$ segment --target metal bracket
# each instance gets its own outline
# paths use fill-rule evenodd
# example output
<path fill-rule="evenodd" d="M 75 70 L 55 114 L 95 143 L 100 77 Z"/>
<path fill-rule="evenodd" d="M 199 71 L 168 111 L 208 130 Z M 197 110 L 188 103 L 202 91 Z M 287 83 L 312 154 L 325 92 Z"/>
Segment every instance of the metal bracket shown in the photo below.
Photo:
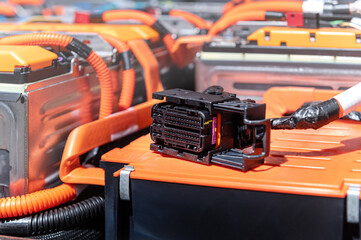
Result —
<path fill-rule="evenodd" d="M 355 184 L 351 184 L 347 192 L 346 203 L 346 211 L 347 222 L 350 223 L 359 223 L 360 221 L 360 185 Z"/>
<path fill-rule="evenodd" d="M 74 57 L 71 61 L 71 73 L 72 73 L 74 77 L 76 77 L 80 76 L 80 64 L 79 59 L 77 54 L 72 52 L 74 55 Z"/>
<path fill-rule="evenodd" d="M 130 199 L 130 173 L 134 171 L 134 167 L 133 166 L 125 165 L 123 170 L 120 171 L 119 182 L 119 191 L 120 199 L 129 201 Z"/>

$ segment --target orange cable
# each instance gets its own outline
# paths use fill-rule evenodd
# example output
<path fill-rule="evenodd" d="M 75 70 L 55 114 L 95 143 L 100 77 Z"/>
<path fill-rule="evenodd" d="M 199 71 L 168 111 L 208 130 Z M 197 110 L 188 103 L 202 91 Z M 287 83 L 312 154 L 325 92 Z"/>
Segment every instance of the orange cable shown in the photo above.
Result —
<path fill-rule="evenodd" d="M 12 5 L 8 3 L 4 2 L 0 2 L 0 14 L 8 17 L 14 17 L 16 14 L 16 10 L 15 6 Z"/>
<path fill-rule="evenodd" d="M 235 1 L 231 1 L 227 2 L 224 6 L 222 10 L 222 13 L 226 13 L 227 12 L 234 7 L 238 5 Z"/>
<path fill-rule="evenodd" d="M 109 69 L 105 63 L 102 58 L 93 51 L 92 51 L 86 60 L 89 62 L 89 63 L 94 69 L 98 77 L 100 85 L 101 92 L 100 105 L 99 115 L 99 119 L 102 119 L 111 114 L 112 114 L 113 110 L 113 90 L 112 81 Z"/>
<path fill-rule="evenodd" d="M 73 37 L 65 35 L 52 33 L 32 33 L 28 34 L 24 34 L 6 37 L 1 38 L 0 40 L 0 44 L 3 45 L 55 45 L 61 47 L 65 47 L 72 41 Z"/>
<path fill-rule="evenodd" d="M 210 26 L 205 20 L 198 16 L 192 13 L 185 11 L 176 9 L 172 9 L 169 13 L 169 15 L 173 16 L 177 16 L 182 17 L 200 29 L 207 29 L 207 31 L 210 27 Z"/>
<path fill-rule="evenodd" d="M 175 41 L 171 35 L 170 32 L 163 37 L 163 42 L 169 53 L 172 61 L 173 61 L 175 65 L 180 66 L 181 66 L 180 61 L 178 61 L 178 59 L 175 55 L 175 51 L 174 47 L 175 45 Z"/>
<path fill-rule="evenodd" d="M 123 75 L 122 84 L 122 88 L 120 97 L 118 105 L 119 106 L 119 110 L 124 110 L 128 108 L 132 105 L 133 95 L 134 97 L 135 81 L 135 71 L 132 67 L 131 69 L 123 70 L 123 72 L 122 77 Z"/>
<path fill-rule="evenodd" d="M 119 102 L 118 101 L 119 110 L 124 110 L 130 107 L 131 106 L 134 94 L 135 84 L 135 73 L 134 68 L 130 68 L 122 71 L 122 84 Z M 130 50 L 129 46 L 125 43 L 111 36 L 103 34 L 102 37 L 120 53 L 126 52 Z"/>
<path fill-rule="evenodd" d="M 265 20 L 265 16 L 266 12 L 264 11 L 253 11 L 249 12 L 246 12 L 239 15 L 232 15 L 222 18 L 214 24 L 211 28 L 208 33 L 208 36 L 215 36 L 219 34 L 221 32 L 239 21 L 257 21 L 255 20 L 263 21 Z"/>
<path fill-rule="evenodd" d="M 107 22 L 117 20 L 123 20 L 134 19 L 139 21 L 146 25 L 151 26 L 158 20 L 153 16 L 147 13 L 136 10 L 111 10 L 103 13 L 102 18 L 104 22 Z"/>
<path fill-rule="evenodd" d="M 55 187 L 51 189 L 47 189 L 24 195 L 14 197 L 0 198 L 0 218 L 9 218 L 27 215 L 42 211 L 48 209 L 58 206 L 67 202 L 75 198 L 76 196 L 76 192 L 75 188 L 71 185 L 67 184 L 62 184 L 62 185 Z"/>
<path fill-rule="evenodd" d="M 135 10 L 110 10 L 112 11 L 107 11 L 103 13 L 102 18 L 104 22 L 107 22 L 117 20 L 134 19 L 139 21 L 146 25 L 152 27 L 152 29 L 157 22 L 157 19 L 153 16 L 147 13 L 141 11 Z M 174 55 L 174 50 L 173 48 L 175 44 L 175 41 L 169 32 L 163 36 L 163 41 L 168 51 L 173 62 L 178 66 L 179 66 L 179 62 L 175 56 Z M 157 29 L 154 30 L 158 31 Z"/>
<path fill-rule="evenodd" d="M 303 1 L 281 1 L 277 0 L 279 1 L 269 1 L 251 2 L 244 4 L 238 5 L 231 9 L 226 13 L 225 13 L 221 19 L 226 16 L 229 16 L 234 14 L 237 15 L 243 14 L 247 12 L 254 11 L 265 11 L 286 12 L 303 12 L 302 5 L 303 7 Z"/>
<path fill-rule="evenodd" d="M 245 5 L 249 3 L 256 2 L 275 1 L 273 0 L 262 0 L 258 1 L 250 0 L 232 0 L 234 1 L 230 1 L 225 4 L 222 10 L 223 13 L 225 13 L 232 9 L 233 8 L 240 5 Z M 298 0 L 276 0 L 279 1 L 300 1 Z"/>

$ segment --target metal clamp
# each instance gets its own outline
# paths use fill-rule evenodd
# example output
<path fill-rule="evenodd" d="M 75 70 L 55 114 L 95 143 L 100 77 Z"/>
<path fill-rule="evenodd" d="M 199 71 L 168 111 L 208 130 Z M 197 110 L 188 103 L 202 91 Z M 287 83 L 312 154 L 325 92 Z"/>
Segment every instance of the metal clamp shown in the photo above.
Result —
<path fill-rule="evenodd" d="M 359 223 L 360 221 L 360 185 L 352 184 L 351 184 L 347 192 L 346 203 L 346 212 L 347 222 L 350 223 Z"/>
<path fill-rule="evenodd" d="M 134 171 L 134 167 L 133 166 L 125 165 L 123 170 L 120 171 L 119 182 L 119 191 L 120 199 L 129 201 L 130 199 L 130 173 Z"/>

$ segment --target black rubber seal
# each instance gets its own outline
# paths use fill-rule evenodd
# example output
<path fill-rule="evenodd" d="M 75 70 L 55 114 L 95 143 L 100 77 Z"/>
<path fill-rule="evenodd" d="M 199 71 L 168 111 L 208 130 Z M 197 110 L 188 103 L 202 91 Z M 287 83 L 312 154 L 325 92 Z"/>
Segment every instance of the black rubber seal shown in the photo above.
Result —
<path fill-rule="evenodd" d="M 280 12 L 276 12 L 268 11 L 265 13 L 265 17 L 266 21 L 281 21 L 285 19 L 285 14 Z"/>
<path fill-rule="evenodd" d="M 161 38 L 162 38 L 168 34 L 171 33 L 157 20 L 151 27 L 160 34 Z"/>
<path fill-rule="evenodd" d="M 275 119 L 271 119 L 271 125 L 272 129 L 308 129 L 310 128 L 317 129 L 339 118 L 339 112 L 340 110 L 338 102 L 333 98 L 324 102 L 316 103 L 311 103 L 310 105 L 300 108 L 294 113 L 290 116 Z"/>
<path fill-rule="evenodd" d="M 121 53 L 121 57 L 123 65 L 123 70 L 133 69 L 133 65 L 131 59 L 131 55 L 130 51 L 125 51 Z"/>
<path fill-rule="evenodd" d="M 89 56 L 92 51 L 92 49 L 88 46 L 82 42 L 76 39 L 76 38 L 72 38 L 74 39 L 65 47 L 68 49 L 76 53 L 81 57 L 85 58 L 85 59 Z"/>

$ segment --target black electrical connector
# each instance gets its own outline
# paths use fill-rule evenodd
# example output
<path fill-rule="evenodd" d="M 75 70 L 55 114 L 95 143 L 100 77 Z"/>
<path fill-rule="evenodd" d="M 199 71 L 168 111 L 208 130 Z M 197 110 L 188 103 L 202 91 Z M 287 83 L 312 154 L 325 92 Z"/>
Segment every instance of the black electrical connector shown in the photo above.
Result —
<path fill-rule="evenodd" d="M 214 86 L 207 89 L 204 93 L 200 93 L 188 90 L 176 89 L 153 93 L 153 98 L 161 100 L 165 98 L 166 102 L 154 105 L 152 109 L 152 115 L 153 123 L 150 129 L 151 138 L 155 142 L 149 147 L 153 150 L 165 154 L 209 165 L 213 163 L 246 171 L 264 163 L 264 158 L 269 155 L 270 135 L 270 120 L 265 119 L 265 104 L 258 104 L 251 100 L 239 100 L 235 94 L 224 92 L 222 87 Z"/>
<path fill-rule="evenodd" d="M 320 28 L 320 15 L 316 13 L 304 13 L 303 16 L 304 21 L 303 23 L 303 27 L 305 28 L 309 28 L 316 29 Z"/>

